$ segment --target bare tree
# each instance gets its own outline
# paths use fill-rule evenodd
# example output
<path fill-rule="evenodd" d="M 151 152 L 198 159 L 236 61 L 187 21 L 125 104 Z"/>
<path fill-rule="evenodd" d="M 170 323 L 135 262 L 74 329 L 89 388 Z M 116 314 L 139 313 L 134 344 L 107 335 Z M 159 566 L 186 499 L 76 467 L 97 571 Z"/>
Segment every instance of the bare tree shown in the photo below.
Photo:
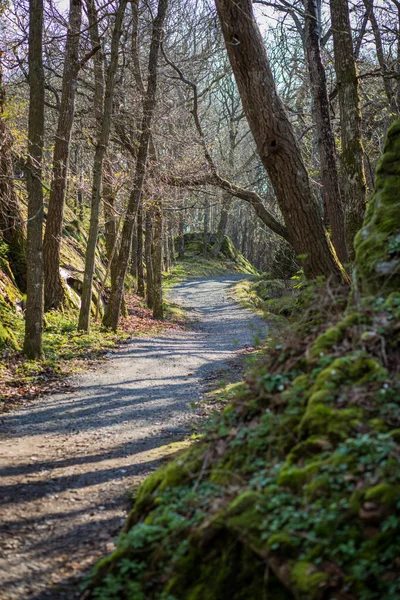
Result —
<path fill-rule="evenodd" d="M 64 206 L 71 134 L 73 123 L 79 66 L 79 44 L 82 15 L 82 0 L 70 0 L 70 11 L 65 53 L 61 100 L 54 149 L 52 178 L 43 247 L 44 257 L 45 299 L 45 309 L 59 308 L 62 304 L 65 296 L 64 285 L 60 276 L 60 253 Z"/>
<path fill-rule="evenodd" d="M 341 197 L 336 160 L 336 151 L 334 138 L 331 125 L 329 101 L 328 96 L 325 71 L 321 56 L 319 12 L 316 0 L 305 0 L 305 44 L 315 116 L 318 149 L 320 162 L 320 176 L 323 189 L 323 195 L 328 221 L 331 228 L 332 241 L 339 259 L 344 264 L 347 260 L 347 253 L 345 237 L 344 214 Z"/>
<path fill-rule="evenodd" d="M 149 58 L 147 88 L 143 106 L 143 113 L 134 184 L 130 197 L 126 217 L 123 225 L 120 248 L 116 270 L 116 278 L 115 283 L 112 287 L 110 298 L 104 315 L 103 324 L 107 327 L 117 330 L 126 274 L 128 266 L 131 247 L 134 222 L 140 202 L 145 175 L 151 134 L 151 125 L 156 102 L 158 60 L 164 22 L 168 5 L 168 0 L 159 0 L 158 7 L 158 12 L 153 22 L 153 26 Z"/>
<path fill-rule="evenodd" d="M 44 276 L 43 271 L 43 244 L 42 240 L 43 218 L 43 198 L 42 175 L 43 146 L 44 128 L 44 110 L 45 92 L 42 47 L 43 33 L 43 0 L 31 0 L 29 6 L 29 84 L 30 88 L 29 105 L 27 174 L 28 206 L 27 245 L 27 297 L 25 317 L 25 327 L 24 354 L 30 359 L 40 359 L 42 355 L 43 311 L 44 310 L 43 287 Z"/>
<path fill-rule="evenodd" d="M 110 62 L 107 70 L 104 101 L 104 108 L 96 148 L 93 169 L 90 227 L 86 251 L 85 268 L 83 283 L 81 308 L 79 317 L 78 328 L 84 331 L 89 331 L 93 281 L 97 240 L 98 236 L 103 163 L 110 136 L 111 120 L 116 72 L 118 63 L 118 52 L 122 26 L 127 0 L 121 0 L 117 10 L 112 37 Z"/>
<path fill-rule="evenodd" d="M 339 281 L 343 279 L 343 272 L 337 260 L 322 221 L 321 212 L 290 123 L 281 99 L 278 95 L 260 32 L 255 20 L 250 0 L 215 0 L 230 62 L 236 79 L 244 110 L 254 137 L 259 155 L 273 185 L 277 199 L 283 215 L 290 240 L 297 254 L 303 256 L 305 273 L 309 277 L 323 275 Z"/>
<path fill-rule="evenodd" d="M 342 174 L 345 214 L 345 230 L 347 247 L 350 259 L 354 260 L 354 237 L 361 226 L 364 218 L 366 198 L 366 182 L 364 168 L 364 155 L 361 137 L 361 119 L 359 89 L 359 83 L 355 61 L 349 15 L 348 0 L 330 0 L 330 6 L 333 36 L 335 69 L 340 114 L 341 134 L 341 153 L 340 157 Z"/>

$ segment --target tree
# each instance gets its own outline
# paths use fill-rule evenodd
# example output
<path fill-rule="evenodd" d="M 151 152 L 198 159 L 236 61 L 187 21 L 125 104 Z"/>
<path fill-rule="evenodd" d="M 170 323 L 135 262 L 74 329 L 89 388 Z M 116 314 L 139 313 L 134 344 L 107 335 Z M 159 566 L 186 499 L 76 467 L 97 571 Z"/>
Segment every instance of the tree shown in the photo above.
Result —
<path fill-rule="evenodd" d="M 320 162 L 320 176 L 323 189 L 324 204 L 331 231 L 332 241 L 339 259 L 344 264 L 347 260 L 347 253 L 345 237 L 344 216 L 336 162 L 336 151 L 330 116 L 330 111 L 325 71 L 321 55 L 319 13 L 317 6 L 317 0 L 305 0 L 305 44 L 315 116 L 318 149 Z"/>
<path fill-rule="evenodd" d="M 122 26 L 127 0 L 121 0 L 118 7 L 112 36 L 110 61 L 107 71 L 105 88 L 104 105 L 100 128 L 98 135 L 93 167 L 93 173 L 90 226 L 86 252 L 84 277 L 83 282 L 81 307 L 78 325 L 78 329 L 89 332 L 95 258 L 99 226 L 99 219 L 101 199 L 101 191 L 103 163 L 110 136 L 111 120 L 116 72 L 118 63 L 118 51 L 120 38 L 122 31 Z M 100 103 L 100 98 L 95 101 Z"/>
<path fill-rule="evenodd" d="M 343 274 L 323 225 L 320 209 L 291 126 L 281 99 L 278 95 L 260 32 L 255 20 L 250 0 L 238 0 L 233 3 L 228 0 L 215 0 L 231 66 L 235 77 L 245 113 L 256 144 L 259 155 L 273 185 L 278 202 L 283 215 L 290 240 L 297 254 L 304 257 L 304 268 L 307 278 L 322 275 L 341 281 Z"/>
<path fill-rule="evenodd" d="M 122 231 L 120 249 L 116 266 L 116 278 L 110 296 L 103 320 L 103 325 L 112 329 L 117 330 L 126 274 L 132 243 L 133 228 L 139 205 L 141 200 L 142 190 L 146 172 L 146 165 L 148 156 L 152 119 L 156 102 L 158 57 L 162 37 L 163 27 L 168 5 L 168 0 L 159 0 L 158 7 L 158 12 L 153 22 L 148 68 L 148 78 L 146 94 L 144 99 L 141 129 L 134 182 Z"/>
<path fill-rule="evenodd" d="M 43 0 L 31 0 L 29 7 L 29 82 L 30 89 L 29 104 L 27 181 L 28 200 L 27 249 L 27 296 L 25 318 L 24 354 L 31 360 L 40 359 L 42 355 L 43 312 L 44 305 L 43 298 L 43 245 L 42 241 L 43 213 L 42 165 L 43 153 L 45 91 L 42 49 L 43 29 Z"/>
<path fill-rule="evenodd" d="M 79 65 L 79 44 L 82 14 L 82 0 L 70 0 L 70 8 L 63 74 L 61 100 L 54 148 L 52 177 L 43 247 L 44 257 L 45 301 L 45 309 L 59 308 L 63 303 L 65 295 L 64 286 L 60 274 L 60 254 L 64 204 L 69 156 L 71 132 L 73 124 Z"/>
<path fill-rule="evenodd" d="M 354 54 L 348 7 L 348 0 L 331 0 L 330 4 L 334 49 L 334 58 L 340 115 L 341 133 L 341 153 L 340 157 L 344 197 L 346 242 L 350 260 L 354 260 L 354 238 L 362 223 L 365 211 L 366 197 L 366 182 L 364 168 L 364 155 L 361 137 L 361 118 L 359 92 L 359 83 Z"/>

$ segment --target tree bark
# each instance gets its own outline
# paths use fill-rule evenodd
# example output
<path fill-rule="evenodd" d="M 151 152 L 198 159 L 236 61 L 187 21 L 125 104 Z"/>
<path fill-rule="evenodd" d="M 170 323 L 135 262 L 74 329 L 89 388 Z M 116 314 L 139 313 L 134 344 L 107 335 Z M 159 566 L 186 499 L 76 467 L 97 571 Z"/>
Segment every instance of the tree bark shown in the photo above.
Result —
<path fill-rule="evenodd" d="M 137 234 L 137 294 L 144 298 L 145 292 L 144 274 L 143 263 L 143 207 L 141 202 L 138 209 L 136 222 Z"/>
<path fill-rule="evenodd" d="M 158 199 L 154 204 L 154 230 L 153 245 L 154 245 L 153 258 L 153 317 L 157 319 L 163 319 L 163 307 L 162 284 L 162 273 L 163 251 L 163 215 L 161 199 Z"/>
<path fill-rule="evenodd" d="M 83 283 L 81 308 L 79 318 L 78 329 L 89 332 L 90 328 L 90 319 L 92 296 L 92 290 L 99 223 L 103 161 L 109 140 L 114 91 L 115 78 L 118 62 L 118 53 L 120 37 L 122 32 L 122 23 L 125 11 L 127 0 L 121 0 L 117 12 L 112 37 L 110 63 L 107 70 L 103 112 L 101 126 L 95 152 L 93 172 L 90 225 L 86 252 L 85 269 Z"/>
<path fill-rule="evenodd" d="M 322 275 L 342 282 L 344 275 L 340 265 L 337 260 L 323 223 L 320 209 L 295 136 L 283 104 L 278 95 L 260 32 L 254 17 L 251 0 L 216 0 L 216 4 L 229 58 L 241 97 L 244 111 L 257 146 L 257 150 L 274 188 L 278 203 L 283 215 L 290 240 L 297 254 L 301 256 L 304 262 L 304 270 L 307 277 Z"/>
<path fill-rule="evenodd" d="M 77 79 L 79 68 L 79 44 L 82 14 L 82 0 L 70 0 L 70 8 L 63 74 L 61 102 L 54 148 L 52 177 L 43 246 L 44 260 L 45 298 L 45 310 L 56 309 L 60 307 L 64 301 L 65 296 L 64 287 L 60 274 L 60 254 L 64 207 L 70 147 L 70 142 L 74 116 Z"/>
<path fill-rule="evenodd" d="M 125 280 L 132 240 L 133 227 L 140 202 L 145 175 L 151 132 L 151 126 L 156 100 L 158 59 L 164 22 L 168 4 L 168 0 L 159 0 L 157 15 L 153 22 L 153 26 L 149 57 L 147 90 L 144 98 L 140 140 L 137 158 L 135 178 L 122 231 L 120 250 L 118 258 L 116 280 L 111 292 L 110 297 L 103 320 L 103 326 L 117 330 Z"/>
<path fill-rule="evenodd" d="M 113 183 L 113 174 L 111 161 L 105 156 L 103 168 L 103 176 L 102 187 L 104 219 L 104 228 L 106 251 L 111 277 L 111 281 L 113 281 L 115 277 L 115 263 L 117 255 L 116 245 L 117 241 L 118 229 L 115 210 L 115 197 Z"/>
<path fill-rule="evenodd" d="M 348 0 L 330 0 L 330 6 L 333 36 L 335 70 L 337 82 L 341 129 L 341 154 L 340 158 L 344 199 L 346 244 L 350 260 L 354 260 L 354 238 L 363 223 L 366 201 L 366 182 L 364 168 L 364 153 L 361 138 L 361 118 L 359 92 L 359 84 L 353 47 L 349 15 Z"/>
<path fill-rule="evenodd" d="M 43 0 L 31 0 L 29 4 L 29 49 L 28 53 L 29 69 L 29 85 L 30 89 L 29 102 L 27 180 L 28 202 L 27 249 L 27 297 L 25 317 L 25 328 L 24 353 L 28 359 L 39 360 L 42 356 L 43 314 L 44 309 L 43 286 L 44 279 L 43 270 L 43 202 L 42 173 L 44 122 L 44 112 L 45 90 L 42 49 L 43 31 Z"/>
<path fill-rule="evenodd" d="M 152 254 L 153 238 L 153 216 L 151 207 L 146 209 L 145 230 L 145 253 L 146 275 L 146 301 L 148 308 L 153 308 L 153 258 Z"/>
<path fill-rule="evenodd" d="M 313 99 L 317 137 L 317 144 L 320 163 L 320 176 L 323 189 L 323 196 L 328 222 L 331 228 L 331 238 L 339 260 L 344 264 L 347 260 L 347 253 L 345 237 L 344 214 L 340 190 L 337 168 L 335 143 L 331 125 L 330 113 L 325 71 L 322 61 L 321 53 L 317 4 L 316 0 L 305 0 L 305 42 L 311 89 Z"/>

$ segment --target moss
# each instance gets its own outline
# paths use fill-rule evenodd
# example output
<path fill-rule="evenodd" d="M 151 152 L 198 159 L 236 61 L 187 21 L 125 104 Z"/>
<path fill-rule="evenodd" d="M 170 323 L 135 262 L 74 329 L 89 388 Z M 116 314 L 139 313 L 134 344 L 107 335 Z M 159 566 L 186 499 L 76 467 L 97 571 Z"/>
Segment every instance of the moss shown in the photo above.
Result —
<path fill-rule="evenodd" d="M 323 591 L 329 579 L 328 573 L 319 570 L 311 563 L 304 561 L 294 563 L 291 574 L 291 582 L 293 587 L 296 591 L 296 598 L 307 600 L 312 600 L 323 597 L 324 592 Z"/>
<path fill-rule="evenodd" d="M 356 260 L 356 276 L 359 288 L 365 295 L 377 293 L 383 293 L 387 294 L 400 288 L 400 257 L 396 240 L 400 232 L 400 225 L 398 217 L 400 209 L 400 174 L 398 166 L 398 157 L 400 153 L 400 119 L 388 131 L 383 154 L 377 168 L 374 193 L 369 203 L 363 226 L 355 238 Z"/>
<path fill-rule="evenodd" d="M 284 532 L 278 532 L 270 536 L 267 541 L 267 546 L 268 550 L 272 553 L 276 553 L 282 556 L 289 558 L 295 555 L 296 551 L 296 543 L 287 533 L 283 531 Z"/>
<path fill-rule="evenodd" d="M 292 464 L 312 458 L 321 453 L 331 449 L 332 445 L 328 439 L 317 436 L 311 436 L 306 440 L 299 443 L 294 447 L 288 455 L 287 459 L 287 463 Z"/>
<path fill-rule="evenodd" d="M 340 357 L 336 359 L 326 368 L 319 373 L 316 379 L 314 389 L 317 390 L 325 388 L 332 389 L 336 389 L 342 384 L 361 384 L 368 381 L 384 381 L 387 377 L 387 369 L 381 366 L 379 362 L 365 353 L 353 353 L 355 354 Z"/>
<path fill-rule="evenodd" d="M 385 483 L 381 483 L 365 491 L 365 500 L 373 502 L 384 505 L 388 507 L 393 507 L 397 502 L 400 498 L 400 486 L 396 486 Z"/>
<path fill-rule="evenodd" d="M 317 357 L 323 355 L 328 351 L 341 342 L 344 336 L 343 330 L 342 332 L 338 327 L 333 327 L 326 330 L 322 335 L 318 337 L 311 349 L 311 357 Z"/>
<path fill-rule="evenodd" d="M 313 463 L 303 468 L 293 467 L 295 466 L 290 466 L 287 468 L 283 468 L 278 477 L 277 483 L 281 486 L 295 490 L 299 490 L 305 484 L 310 481 L 313 477 L 318 471 L 320 467 L 321 463 L 317 462 L 313 462 Z"/>
<path fill-rule="evenodd" d="M 20 347 L 19 346 L 14 334 L 11 329 L 7 328 L 0 322 L 0 349 L 7 347 L 16 350 Z"/>
<path fill-rule="evenodd" d="M 356 429 L 363 415 L 362 409 L 357 407 L 353 407 L 345 409 L 337 410 L 331 408 L 325 404 L 317 403 L 308 406 L 299 427 L 302 434 L 315 435 L 325 435 L 334 440 L 345 439 L 352 431 Z"/>
<path fill-rule="evenodd" d="M 377 418 L 373 418 L 375 419 L 370 419 L 368 422 L 368 426 L 377 431 L 382 432 L 387 432 L 389 429 L 388 425 L 387 425 L 383 419 Z"/>

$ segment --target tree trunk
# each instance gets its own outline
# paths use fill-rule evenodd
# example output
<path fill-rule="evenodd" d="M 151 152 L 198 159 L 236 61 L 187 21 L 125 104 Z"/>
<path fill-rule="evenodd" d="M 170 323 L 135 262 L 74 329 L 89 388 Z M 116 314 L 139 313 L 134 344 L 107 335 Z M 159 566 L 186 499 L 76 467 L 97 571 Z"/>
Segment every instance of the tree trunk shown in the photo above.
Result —
<path fill-rule="evenodd" d="M 145 253 L 146 275 L 146 301 L 148 308 L 153 308 L 153 258 L 152 254 L 153 238 L 153 216 L 151 208 L 147 208 L 146 212 L 145 227 Z"/>
<path fill-rule="evenodd" d="M 86 252 L 85 269 L 83 283 L 81 308 L 79 318 L 78 329 L 89 332 L 90 328 L 90 319 L 95 258 L 98 234 L 101 197 L 101 189 L 103 162 L 109 140 L 114 91 L 115 78 L 118 62 L 118 55 L 119 43 L 122 30 L 122 23 L 125 11 L 127 0 L 121 0 L 117 12 L 112 36 L 110 64 L 108 65 L 105 92 L 103 116 L 95 153 L 93 172 L 90 225 Z"/>
<path fill-rule="evenodd" d="M 79 69 L 79 44 L 82 14 L 82 0 L 70 0 L 70 6 L 69 21 L 66 44 L 62 86 L 61 102 L 54 148 L 52 177 L 43 247 L 44 259 L 45 303 L 45 310 L 55 309 L 61 306 L 65 298 L 64 286 L 60 274 L 60 254 L 64 207 L 71 134 L 73 124 L 78 73 Z"/>
<path fill-rule="evenodd" d="M 12 137 L 5 121 L 2 116 L 4 111 L 5 95 L 2 80 L 2 66 L 0 60 L 0 174 L 0 229 L 3 238 L 8 246 L 7 258 L 19 289 L 24 293 L 26 290 L 26 233 L 19 200 L 14 186 L 13 175 L 14 177 L 12 158 Z"/>
<path fill-rule="evenodd" d="M 105 243 L 106 247 L 107 259 L 110 265 L 109 267 L 111 276 L 111 281 L 113 281 L 115 277 L 115 263 L 117 255 L 116 247 L 117 241 L 118 229 L 115 210 L 115 197 L 113 183 L 113 174 L 111 161 L 105 156 L 103 168 L 103 176 L 102 187 L 104 219 Z"/>
<path fill-rule="evenodd" d="M 364 168 L 364 155 L 361 138 L 361 118 L 359 92 L 359 85 L 354 54 L 349 15 L 348 0 L 330 0 L 330 6 L 333 36 L 335 69 L 340 113 L 341 133 L 341 145 L 342 151 L 340 157 L 344 197 L 345 223 L 345 231 L 347 248 L 350 260 L 354 260 L 354 237 L 361 226 L 364 218 L 366 199 L 366 182 Z"/>
<path fill-rule="evenodd" d="M 345 237 L 344 214 L 341 197 L 336 161 L 336 154 L 335 143 L 331 125 L 330 113 L 325 71 L 322 61 L 320 42 L 318 14 L 316 0 L 305 0 L 305 41 L 312 96 L 314 106 L 317 137 L 317 144 L 320 163 L 320 175 L 323 188 L 323 198 L 329 224 L 331 228 L 331 238 L 339 260 L 344 264 L 347 260 L 347 253 Z"/>
<path fill-rule="evenodd" d="M 29 102 L 27 180 L 28 202 L 27 251 L 27 297 L 25 317 L 25 328 L 24 353 L 28 359 L 39 360 L 42 356 L 43 312 L 44 308 L 43 287 L 44 278 L 43 271 L 43 204 L 42 169 L 44 126 L 44 110 L 45 94 L 42 49 L 43 27 L 43 0 L 31 0 L 29 4 L 29 83 L 30 91 Z"/>
<path fill-rule="evenodd" d="M 148 65 L 148 83 L 143 105 L 143 113 L 134 184 L 130 197 L 127 212 L 123 226 L 120 249 L 117 265 L 117 271 L 115 284 L 112 288 L 110 297 L 103 320 L 103 325 L 117 331 L 119 316 L 125 280 L 132 240 L 133 227 L 140 202 L 145 175 L 151 132 L 151 126 L 156 100 L 158 59 L 164 22 L 168 4 L 168 0 L 159 0 L 158 7 L 158 13 L 153 22 L 153 26 Z"/>
<path fill-rule="evenodd" d="M 273 185 L 279 206 L 283 215 L 290 240 L 297 254 L 302 256 L 306 277 L 312 277 L 323 275 L 342 282 L 344 276 L 341 267 L 336 258 L 322 221 L 321 212 L 294 133 L 282 102 L 278 95 L 262 38 L 254 17 L 251 0 L 215 0 L 230 62 L 235 76 L 245 113 L 256 144 L 259 155 Z"/>
<path fill-rule="evenodd" d="M 185 255 L 185 242 L 184 238 L 185 228 L 184 212 L 183 209 L 180 213 L 179 220 L 179 226 L 178 224 L 179 231 L 179 240 L 178 257 L 179 259 L 183 259 Z"/>
<path fill-rule="evenodd" d="M 224 191 L 222 195 L 221 211 L 217 229 L 217 241 L 214 245 L 212 249 L 213 256 L 217 257 L 221 249 L 222 243 L 223 242 L 227 227 L 229 211 L 232 200 L 230 194 Z"/>
<path fill-rule="evenodd" d="M 203 256 L 206 258 L 208 255 L 208 249 L 210 229 L 210 202 L 208 198 L 207 197 L 205 201 L 204 218 L 203 243 Z"/>
<path fill-rule="evenodd" d="M 163 250 L 163 216 L 161 200 L 159 198 L 154 205 L 154 236 L 153 241 L 154 245 L 153 258 L 153 317 L 157 319 L 163 319 L 163 307 L 162 284 L 162 272 Z"/>
<path fill-rule="evenodd" d="M 138 218 L 138 214 L 136 221 L 134 225 L 132 237 L 131 260 L 131 274 L 137 281 L 138 275 L 138 228 L 137 224 Z"/>
<path fill-rule="evenodd" d="M 145 292 L 144 272 L 143 265 L 143 207 L 141 203 L 138 208 L 137 217 L 137 238 L 138 242 L 137 247 L 137 294 L 144 298 Z"/>

